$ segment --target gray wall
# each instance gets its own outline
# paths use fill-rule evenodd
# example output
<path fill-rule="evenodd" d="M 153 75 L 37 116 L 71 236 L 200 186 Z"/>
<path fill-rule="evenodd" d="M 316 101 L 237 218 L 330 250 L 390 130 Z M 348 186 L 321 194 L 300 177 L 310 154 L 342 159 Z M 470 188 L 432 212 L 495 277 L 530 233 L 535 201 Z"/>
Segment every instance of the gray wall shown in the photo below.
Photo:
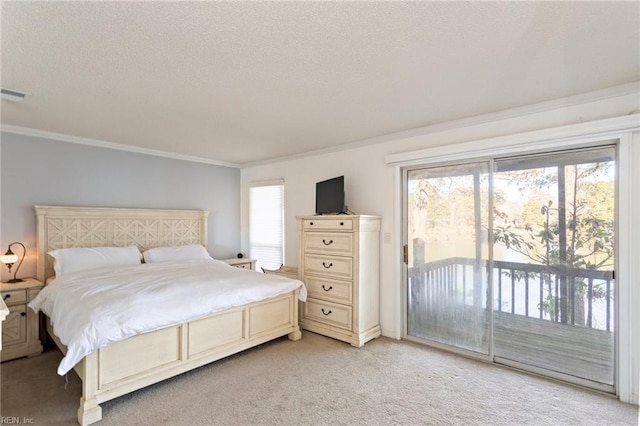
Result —
<path fill-rule="evenodd" d="M 0 146 L 1 226 L 0 254 L 4 254 L 9 243 L 20 240 L 27 247 L 28 253 L 18 275 L 26 277 L 35 275 L 36 244 L 36 221 L 33 206 L 37 204 L 51 205 L 146 208 L 204 209 L 209 211 L 209 252 L 216 258 L 234 257 L 240 249 L 240 169 L 89 146 L 3 132 Z M 2 281 L 8 280 L 7 268 L 2 266 Z"/>

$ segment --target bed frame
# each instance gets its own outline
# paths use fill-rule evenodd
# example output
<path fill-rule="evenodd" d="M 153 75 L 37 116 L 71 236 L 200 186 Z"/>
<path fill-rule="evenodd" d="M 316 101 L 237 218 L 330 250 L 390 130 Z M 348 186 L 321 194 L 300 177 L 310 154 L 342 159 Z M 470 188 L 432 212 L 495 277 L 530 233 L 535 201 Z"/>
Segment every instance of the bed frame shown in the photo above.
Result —
<path fill-rule="evenodd" d="M 82 426 L 101 421 L 102 410 L 99 404 L 287 334 L 290 340 L 300 340 L 301 333 L 298 323 L 298 310 L 297 291 L 224 311 L 187 323 L 135 336 L 100 349 L 87 356 L 74 367 L 82 382 L 82 395 L 78 412 L 78 421 Z M 137 245 L 141 251 L 154 247 L 207 243 L 207 211 L 36 206 L 38 242 L 37 279 L 45 283 L 53 274 L 53 260 L 47 253 L 52 250 L 73 247 L 121 246 Z M 47 332 L 65 354 L 67 348 L 61 343 L 47 318 Z"/>

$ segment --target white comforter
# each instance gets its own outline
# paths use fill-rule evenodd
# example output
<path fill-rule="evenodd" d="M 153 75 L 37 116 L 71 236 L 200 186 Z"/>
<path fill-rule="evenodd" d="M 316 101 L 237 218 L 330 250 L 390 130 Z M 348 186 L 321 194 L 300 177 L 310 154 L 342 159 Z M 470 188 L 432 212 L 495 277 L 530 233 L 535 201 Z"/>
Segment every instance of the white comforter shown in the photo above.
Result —
<path fill-rule="evenodd" d="M 44 288 L 28 306 L 36 312 L 41 311 L 48 315 L 61 342 L 67 346 L 68 352 L 59 365 L 58 374 L 64 375 L 85 356 L 110 343 L 128 338 L 134 335 L 172 326 L 219 311 L 287 293 L 299 288 L 299 300 L 306 301 L 306 290 L 302 282 L 273 274 L 262 274 L 258 272 L 232 267 L 223 262 L 215 260 L 185 260 L 131 266 L 76 272 L 56 279 Z"/>

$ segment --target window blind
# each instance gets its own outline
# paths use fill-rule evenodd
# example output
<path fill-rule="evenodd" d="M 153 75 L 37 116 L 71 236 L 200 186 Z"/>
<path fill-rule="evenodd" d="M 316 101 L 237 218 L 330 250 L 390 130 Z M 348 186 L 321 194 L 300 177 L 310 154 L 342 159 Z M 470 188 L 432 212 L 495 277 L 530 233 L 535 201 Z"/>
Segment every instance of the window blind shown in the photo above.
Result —
<path fill-rule="evenodd" d="M 249 231 L 249 254 L 251 258 L 257 260 L 256 269 L 277 269 L 283 264 L 284 252 L 284 228 L 283 224 L 284 200 L 284 186 L 283 181 L 272 181 L 268 182 L 250 184 L 249 212 L 250 216 Z"/>

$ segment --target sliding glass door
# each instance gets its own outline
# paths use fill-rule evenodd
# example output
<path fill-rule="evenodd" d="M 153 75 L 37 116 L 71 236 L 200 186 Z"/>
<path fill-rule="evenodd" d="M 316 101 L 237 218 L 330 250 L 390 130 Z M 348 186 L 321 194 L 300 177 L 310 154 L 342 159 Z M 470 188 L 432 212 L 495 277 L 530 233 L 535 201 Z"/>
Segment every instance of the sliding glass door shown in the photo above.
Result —
<path fill-rule="evenodd" d="M 614 330 L 614 247 L 615 175 L 614 148 L 605 148 L 499 160 L 495 161 L 494 222 L 494 292 L 495 296 L 494 327 L 495 357 L 521 362 L 533 366 L 613 386 Z"/>
<path fill-rule="evenodd" d="M 578 379 L 581 383 L 611 390 L 614 384 L 615 283 L 614 279 L 615 201 L 615 148 L 608 147 L 507 158 L 496 158 L 479 163 L 410 169 L 405 171 L 407 242 L 407 310 L 406 333 L 408 337 L 486 355 L 494 361 L 527 368 L 559 377 Z"/>
<path fill-rule="evenodd" d="M 408 310 L 407 333 L 412 336 L 479 353 L 488 355 L 490 338 L 490 300 L 487 269 L 488 244 L 487 240 L 489 196 L 489 163 L 475 163 L 436 168 L 410 170 L 407 175 L 408 235 L 407 259 L 408 263 Z"/>

